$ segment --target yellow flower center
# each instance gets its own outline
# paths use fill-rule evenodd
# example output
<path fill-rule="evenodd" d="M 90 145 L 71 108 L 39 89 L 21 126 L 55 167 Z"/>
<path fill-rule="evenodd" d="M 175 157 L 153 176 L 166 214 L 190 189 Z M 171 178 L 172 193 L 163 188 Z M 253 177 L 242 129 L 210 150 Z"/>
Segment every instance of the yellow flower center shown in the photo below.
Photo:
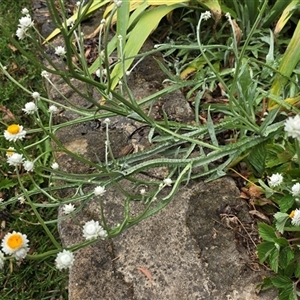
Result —
<path fill-rule="evenodd" d="M 21 128 L 20 127 L 20 126 L 16 124 L 13 124 L 7 127 L 7 131 L 11 134 L 17 134 L 19 133 Z"/>
<path fill-rule="evenodd" d="M 295 210 L 293 210 L 289 215 L 290 218 L 292 219 L 295 215 Z"/>
<path fill-rule="evenodd" d="M 22 237 L 18 234 L 13 234 L 8 238 L 7 243 L 10 248 L 15 249 L 19 248 L 23 243 L 23 241 Z"/>

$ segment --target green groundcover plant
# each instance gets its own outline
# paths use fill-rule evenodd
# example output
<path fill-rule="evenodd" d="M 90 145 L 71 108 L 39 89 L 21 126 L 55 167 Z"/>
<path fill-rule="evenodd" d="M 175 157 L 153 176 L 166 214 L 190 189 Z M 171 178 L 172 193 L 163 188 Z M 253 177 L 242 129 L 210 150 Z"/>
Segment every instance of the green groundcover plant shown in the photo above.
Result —
<path fill-rule="evenodd" d="M 84 5 L 79 1 L 76 5 L 76 13 L 72 16 L 67 16 L 63 1 L 54 2 L 49 0 L 47 4 L 53 21 L 59 32 L 63 42 L 57 46 L 48 38 L 43 38 L 37 30 L 29 10 L 24 7 L 12 42 L 19 51 L 41 70 L 41 77 L 59 93 L 62 99 L 69 101 L 55 86 L 52 75 L 58 76 L 82 97 L 91 103 L 91 108 L 78 107 L 71 103 L 67 106 L 21 84 L 8 71 L 5 65 L 0 64 L 3 74 L 24 91 L 24 96 L 30 99 L 22 109 L 24 115 L 31 120 L 32 128 L 27 128 L 22 124 L 1 122 L 4 126 L 2 138 L 5 144 L 0 150 L 4 153 L 6 165 L 15 176 L 0 183 L 2 188 L 15 187 L 18 193 L 9 199 L 2 199 L 1 209 L 21 202 L 29 207 L 35 218 L 35 226 L 42 228 L 53 246 L 40 253 L 31 248 L 31 238 L 29 234 L 13 229 L 5 234 L 1 242 L 0 267 L 4 268 L 7 262 L 34 260 L 52 257 L 57 270 L 70 269 L 74 263 L 74 251 L 102 240 L 112 238 L 161 210 L 169 204 L 180 185 L 201 177 L 210 180 L 226 175 L 229 168 L 235 166 L 241 161 L 246 161 L 253 174 L 253 181 L 261 185 L 280 211 L 274 213 L 274 226 L 259 224 L 259 233 L 264 241 L 258 247 L 258 255 L 261 262 L 267 262 L 278 275 L 265 280 L 264 287 L 274 286 L 279 289 L 280 299 L 297 299 L 298 292 L 297 285 L 300 274 L 297 231 L 300 225 L 298 204 L 300 191 L 299 176 L 299 110 L 293 105 L 297 102 L 299 73 L 295 68 L 299 58 L 296 50 L 298 25 L 292 38 L 276 40 L 268 25 L 281 15 L 277 2 L 269 7 L 267 1 L 242 2 L 240 6 L 233 1 L 224 1 L 223 8 L 218 1 L 213 1 L 219 10 L 204 11 L 203 5 L 190 8 L 184 3 L 176 2 L 175 6 L 161 5 L 158 9 L 147 4 L 131 9 L 128 1 L 114 1 L 99 24 L 98 36 L 99 42 L 97 57 L 91 67 L 87 61 L 84 50 L 84 35 L 81 30 L 82 22 L 94 11 L 109 1 L 91 1 Z M 160 11 L 162 17 L 176 8 L 183 9 L 199 19 L 185 18 L 194 31 L 191 36 L 158 44 L 150 51 L 138 54 L 139 49 L 132 41 L 138 22 L 143 16 Z M 92 162 L 77 153 L 72 153 L 58 141 L 55 134 L 58 129 L 98 119 L 102 120 L 105 125 L 106 135 L 104 161 Z M 133 96 L 127 82 L 133 68 L 145 57 L 156 52 L 162 52 L 168 64 L 173 53 L 182 58 L 181 64 L 174 65 L 175 75 L 158 61 L 160 66 L 166 73 L 168 84 L 155 94 L 138 100 Z M 110 143 L 110 118 L 119 115 L 141 122 L 150 128 L 148 139 L 153 147 L 118 159 L 113 156 Z M 143 107 L 151 108 L 160 96 L 179 89 L 188 89 L 187 98 L 194 98 L 195 120 L 192 124 L 184 124 L 170 120 L 164 115 L 160 121 L 153 120 Z M 53 225 L 65 218 L 72 218 L 90 199 L 98 199 L 102 212 L 97 220 L 92 219 L 80 225 L 84 241 L 65 250 L 52 231 Z M 118 189 L 124 193 L 124 220 L 116 226 L 110 228 L 103 202 L 106 192 L 111 186 Z M 76 174 L 63 171 L 53 155 L 53 151 L 64 152 L 73 158 L 90 166 L 94 171 L 90 174 Z M 145 183 L 137 174 L 161 166 L 167 167 L 169 173 L 164 179 Z M 214 90 L 216 86 L 221 86 L 222 95 L 226 100 L 226 104 L 201 102 L 207 89 Z M 78 119 L 57 124 L 52 120 L 61 109 L 78 114 Z M 34 60 L 24 46 L 30 40 L 45 63 Z M 129 205 L 133 201 L 139 201 L 144 209 L 140 214 L 132 216 Z M 130 180 L 139 192 L 125 191 L 121 188 L 120 180 Z M 55 209 L 62 208 L 63 216 L 49 220 L 45 211 Z M 58 191 L 71 188 L 75 192 L 69 199 L 61 198 Z M 63 70 L 58 67 L 46 49 L 50 49 L 59 61 L 67 67 Z M 292 57 L 296 63 L 291 70 L 284 72 L 280 71 Z M 101 96 L 101 101 L 94 99 L 88 92 L 92 86 Z M 72 85 L 72 78 L 84 83 L 85 89 L 79 90 Z M 276 47 L 278 40 L 288 45 L 286 54 L 282 55 L 280 46 Z M 186 80 L 187 69 L 193 69 L 194 77 Z M 116 23 L 116 34 L 111 38 L 108 32 Z M 220 143 L 218 137 L 227 134 L 231 137 Z M 200 112 L 205 114 L 206 123 L 200 123 Z M 281 94 L 278 85 L 283 76 L 284 82 Z M 192 172 L 194 168 L 202 166 L 203 172 Z M 31 142 L 31 136 L 39 134 L 39 139 Z M 116 55 L 116 62 L 111 63 L 110 55 Z M 252 16 L 247 20 L 243 18 L 245 12 Z M 242 38 L 240 28 L 247 34 Z M 161 196 L 163 190 L 168 192 L 166 196 Z M 213 117 L 221 114 L 216 122 Z M 296 116 L 288 116 L 290 110 Z"/>

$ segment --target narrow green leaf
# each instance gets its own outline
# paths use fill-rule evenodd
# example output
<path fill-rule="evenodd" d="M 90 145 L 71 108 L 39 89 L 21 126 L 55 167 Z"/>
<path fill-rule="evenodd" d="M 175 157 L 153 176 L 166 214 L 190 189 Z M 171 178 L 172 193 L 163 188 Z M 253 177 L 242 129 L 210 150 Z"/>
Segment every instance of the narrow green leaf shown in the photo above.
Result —
<path fill-rule="evenodd" d="M 116 65 L 111 73 L 112 81 L 111 89 L 115 88 L 119 81 L 123 76 L 123 70 L 127 71 L 134 59 L 134 56 L 138 54 L 142 46 L 151 33 L 158 25 L 162 18 L 170 12 L 179 7 L 182 7 L 182 3 L 168 6 L 164 5 L 152 8 L 143 13 L 143 14 L 132 30 L 130 32 L 125 47 L 124 52 L 126 59 L 123 67 L 121 63 L 119 63 Z"/>

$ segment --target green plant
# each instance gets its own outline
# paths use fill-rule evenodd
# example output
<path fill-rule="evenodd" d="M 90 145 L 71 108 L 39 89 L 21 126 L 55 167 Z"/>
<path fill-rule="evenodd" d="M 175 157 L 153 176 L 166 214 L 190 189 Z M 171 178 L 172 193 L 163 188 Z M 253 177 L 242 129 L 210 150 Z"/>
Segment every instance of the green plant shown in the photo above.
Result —
<path fill-rule="evenodd" d="M 277 66 L 282 58 L 275 42 L 273 33 L 259 25 L 274 16 L 268 15 L 268 0 L 261 3 L 244 1 L 241 5 L 227 0 L 226 13 L 222 20 L 219 1 L 209 1 L 204 4 L 212 9 L 212 13 L 198 8 L 199 20 L 191 22 L 194 35 L 186 39 L 158 44 L 154 50 L 138 54 L 143 42 L 163 17 L 177 7 L 186 7 L 189 13 L 195 13 L 185 5 L 176 4 L 153 7 L 143 4 L 137 7 L 131 7 L 129 2 L 123 3 L 117 1 L 107 11 L 105 17 L 99 23 L 99 37 L 98 57 L 91 66 L 87 62 L 84 51 L 84 38 L 81 32 L 81 22 L 108 1 L 91 1 L 85 6 L 79 3 L 76 14 L 70 18 L 66 15 L 62 1 L 58 1 L 60 14 L 53 1 L 47 0 L 53 21 L 61 35 L 62 41 L 59 46 L 53 44 L 50 38 L 44 41 L 56 54 L 54 60 L 37 40 L 40 36 L 31 22 L 30 16 L 26 16 L 26 28 L 21 22 L 17 33 L 20 40 L 11 41 L 24 57 L 32 57 L 25 47 L 28 38 L 44 59 L 42 75 L 47 84 L 55 88 L 63 101 L 55 101 L 41 95 L 18 82 L 4 65 L 0 64 L 3 74 L 32 99 L 23 109 L 31 121 L 31 128 L 26 130 L 19 124 L 7 124 L 3 136 L 6 144 L 1 149 L 7 156 L 7 161 L 17 179 L 17 194 L 0 206 L 17 206 L 21 197 L 33 213 L 35 222 L 40 224 L 52 245 L 45 249 L 38 248 L 36 252 L 28 254 L 33 238 L 28 234 L 29 243 L 21 232 L 9 233 L 4 237 L 4 246 L 0 262 L 23 258 L 30 260 L 52 258 L 59 270 L 70 268 L 74 261 L 73 252 L 103 239 L 112 238 L 161 210 L 168 205 L 181 184 L 193 179 L 204 177 L 209 181 L 224 175 L 242 159 L 251 167 L 255 176 L 264 176 L 266 169 L 279 167 L 272 159 L 288 144 L 282 144 L 282 148 L 274 145 L 282 131 L 286 114 L 277 107 L 266 113 L 264 100 L 270 93 L 272 75 L 279 73 Z M 175 52 L 184 57 L 182 66 L 175 75 L 162 64 L 158 62 L 169 77 L 167 86 L 157 93 L 137 101 L 132 94 L 127 79 L 130 74 L 129 68 L 134 59 L 140 59 L 156 51 L 162 51 L 166 60 Z M 80 154 L 71 151 L 56 138 L 56 131 L 96 119 L 102 119 L 105 126 L 106 139 L 103 160 L 92 161 Z M 109 118 L 120 115 L 140 122 L 149 128 L 148 139 L 153 146 L 136 153 L 117 158 L 111 152 Z M 101 205 L 101 214 L 96 221 L 91 219 L 82 226 L 84 241 L 64 250 L 52 229 L 59 220 L 52 213 L 50 221 L 43 212 L 63 207 L 65 214 L 62 218 L 72 218 L 88 201 L 97 197 Z M 183 124 L 170 120 L 163 114 L 160 120 L 155 120 L 145 111 L 145 107 L 151 108 L 159 96 L 181 88 L 188 89 L 188 97 L 194 97 L 195 124 Z M 124 196 L 124 217 L 118 226 L 110 227 L 105 212 L 105 204 L 101 201 L 110 187 L 118 188 Z M 93 173 L 83 174 L 61 170 L 51 155 L 53 151 L 63 152 L 76 161 L 83 162 L 93 169 Z M 57 77 L 91 104 L 86 108 L 78 107 L 56 88 L 55 81 Z M 146 182 L 138 175 L 155 167 L 167 167 L 168 173 L 165 179 Z M 212 92 L 217 85 L 220 89 L 220 94 L 226 99 L 225 103 L 202 103 L 207 86 Z M 242 15 L 242 11 L 255 12 L 244 28 L 248 29 L 246 37 L 241 35 L 237 22 L 232 16 Z M 53 117 L 59 108 L 75 113 L 79 118 L 53 125 Z M 61 198 L 56 191 L 70 188 L 75 192 L 72 198 Z M 123 190 L 121 180 L 129 180 L 140 191 Z M 140 202 L 142 208 L 141 213 L 131 216 L 131 202 Z M 156 21 L 142 35 L 143 25 L 151 16 Z M 271 95 L 283 108 L 290 107 L 279 95 Z M 188 68 L 193 69 L 196 77 L 187 78 L 182 75 Z M 109 58 L 116 49 L 117 63 L 111 67 Z M 48 199 L 48 204 L 31 200 L 41 195 Z M 287 244 L 273 235 L 266 242 L 277 243 Z M 116 33 L 110 40 L 108 32 L 116 21 Z M 35 141 L 23 139 L 29 135 L 39 134 L 39 139 Z M 268 227 L 260 225 L 261 238 L 267 238 L 263 231 Z M 92 96 L 91 88 L 101 96 L 99 100 Z M 78 89 L 73 83 L 75 78 L 84 88 Z M 140 43 L 133 43 L 136 35 L 141 36 Z M 195 167 L 201 167 L 203 172 L 192 172 Z M 161 190 L 167 191 L 167 196 L 161 197 Z M 201 124 L 200 113 L 207 123 Z M 33 61 L 38 69 L 41 63 Z M 288 150 L 292 152 L 294 148 L 289 144 Z M 263 180 L 256 180 L 266 187 Z M 214 32 L 213 36 L 204 32 Z M 280 272 L 278 266 L 274 271 Z"/>

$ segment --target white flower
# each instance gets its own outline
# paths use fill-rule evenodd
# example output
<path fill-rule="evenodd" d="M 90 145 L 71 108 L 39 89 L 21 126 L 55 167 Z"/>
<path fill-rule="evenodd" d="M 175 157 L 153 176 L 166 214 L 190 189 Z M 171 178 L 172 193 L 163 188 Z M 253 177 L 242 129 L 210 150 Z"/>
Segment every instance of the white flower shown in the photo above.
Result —
<path fill-rule="evenodd" d="M 3 269 L 4 265 L 5 258 L 3 253 L 4 252 L 0 251 L 0 269 Z"/>
<path fill-rule="evenodd" d="M 171 186 L 172 184 L 172 180 L 169 178 L 165 178 L 163 181 L 166 186 Z"/>
<path fill-rule="evenodd" d="M 70 251 L 64 249 L 63 251 L 58 253 L 56 258 L 55 261 L 57 269 L 61 270 L 64 269 L 70 268 L 73 266 L 74 260 L 74 254 Z"/>
<path fill-rule="evenodd" d="M 293 185 L 292 188 L 292 195 L 295 196 L 299 196 L 300 194 L 300 183 L 297 183 Z"/>
<path fill-rule="evenodd" d="M 32 171 L 34 168 L 34 162 L 26 160 L 23 164 L 24 169 L 28 172 Z"/>
<path fill-rule="evenodd" d="M 38 109 L 35 103 L 33 102 L 28 102 L 25 104 L 25 108 L 21 109 L 27 114 L 34 114 Z"/>
<path fill-rule="evenodd" d="M 26 256 L 29 250 L 29 248 L 22 248 L 18 250 L 12 255 L 16 258 L 16 260 L 24 259 Z"/>
<path fill-rule="evenodd" d="M 23 8 L 21 11 L 22 14 L 24 15 L 28 15 L 29 14 L 29 10 L 27 8 Z"/>
<path fill-rule="evenodd" d="M 0 199 L 0 204 L 4 202 L 4 200 L 1 196 Z"/>
<path fill-rule="evenodd" d="M 109 125 L 111 122 L 109 118 L 105 118 L 103 122 L 104 124 Z"/>
<path fill-rule="evenodd" d="M 26 15 L 19 19 L 19 25 L 18 25 L 19 27 L 27 30 L 29 28 L 34 26 L 34 23 L 29 15 Z"/>
<path fill-rule="evenodd" d="M 140 191 L 141 196 L 142 195 L 145 195 L 146 191 L 145 187 L 144 189 L 143 187 Z"/>
<path fill-rule="evenodd" d="M 269 182 L 269 186 L 271 187 L 275 187 L 281 184 L 283 180 L 283 176 L 281 174 L 277 173 L 275 174 L 274 174 L 270 177 Z"/>
<path fill-rule="evenodd" d="M 105 231 L 99 223 L 100 222 L 92 220 L 87 222 L 86 222 L 83 227 L 83 236 L 86 240 L 93 239 L 94 239 L 100 236 L 101 233 L 102 237 L 104 235 L 103 231 Z"/>
<path fill-rule="evenodd" d="M 67 26 L 71 28 L 74 26 L 75 21 L 74 20 L 70 18 L 70 19 L 67 20 Z"/>
<path fill-rule="evenodd" d="M 57 46 L 55 49 L 55 54 L 59 56 L 64 56 L 66 53 L 65 48 L 62 46 Z"/>
<path fill-rule="evenodd" d="M 18 38 L 20 40 L 24 39 L 26 36 L 26 29 L 19 27 L 16 32 L 16 35 Z"/>
<path fill-rule="evenodd" d="M 39 100 L 40 98 L 40 94 L 38 92 L 34 92 L 31 94 L 32 96 L 35 100 Z"/>
<path fill-rule="evenodd" d="M 10 124 L 4 132 L 4 137 L 9 141 L 14 141 L 14 142 L 18 140 L 22 140 L 25 136 L 27 131 L 23 130 L 23 126 L 15 124 L 12 124 L 11 126 Z"/>
<path fill-rule="evenodd" d="M 95 197 L 96 196 L 103 196 L 106 191 L 104 187 L 100 186 L 97 186 L 94 190 Z"/>
<path fill-rule="evenodd" d="M 71 203 L 69 204 L 65 204 L 62 209 L 63 209 L 63 213 L 66 215 L 69 214 L 75 210 L 75 206 Z"/>
<path fill-rule="evenodd" d="M 55 170 L 59 169 L 59 164 L 57 162 L 53 162 L 55 163 L 52 163 L 51 168 Z"/>
<path fill-rule="evenodd" d="M 95 73 L 98 78 L 100 78 L 101 74 L 101 70 L 99 69 L 97 69 Z"/>
<path fill-rule="evenodd" d="M 49 77 L 49 73 L 47 71 L 43 70 L 41 73 L 41 76 L 45 78 L 48 78 Z"/>
<path fill-rule="evenodd" d="M 285 122 L 284 129 L 287 133 L 287 135 L 297 139 L 300 141 L 300 116 L 298 115 L 297 115 L 293 118 L 294 117 L 289 117 Z"/>
<path fill-rule="evenodd" d="M 28 244 L 29 242 L 26 235 L 19 232 L 12 231 L 14 232 L 12 233 L 7 233 L 3 238 L 1 246 L 2 246 L 2 250 L 5 254 L 14 256 L 17 260 L 24 258 L 25 258 L 29 250 Z"/>
<path fill-rule="evenodd" d="M 19 203 L 23 205 L 25 202 L 25 198 L 22 196 L 18 198 L 18 201 L 21 202 Z"/>
<path fill-rule="evenodd" d="M 22 164 L 24 160 L 23 156 L 22 154 L 14 153 L 8 157 L 7 158 L 7 162 L 10 166 L 14 166 L 16 167 Z"/>
<path fill-rule="evenodd" d="M 291 224 L 295 226 L 300 226 L 300 209 L 295 209 L 297 210 L 293 210 L 289 216 L 292 219 Z"/>
<path fill-rule="evenodd" d="M 102 228 L 99 232 L 99 236 L 102 240 L 106 239 L 108 235 L 106 230 L 105 230 Z"/>
<path fill-rule="evenodd" d="M 211 12 L 210 11 L 206 11 L 203 13 L 201 13 L 201 16 L 203 20 L 207 20 L 211 18 Z"/>
<path fill-rule="evenodd" d="M 58 112 L 58 108 L 54 105 L 50 105 L 48 111 L 49 113 L 56 114 Z"/>

